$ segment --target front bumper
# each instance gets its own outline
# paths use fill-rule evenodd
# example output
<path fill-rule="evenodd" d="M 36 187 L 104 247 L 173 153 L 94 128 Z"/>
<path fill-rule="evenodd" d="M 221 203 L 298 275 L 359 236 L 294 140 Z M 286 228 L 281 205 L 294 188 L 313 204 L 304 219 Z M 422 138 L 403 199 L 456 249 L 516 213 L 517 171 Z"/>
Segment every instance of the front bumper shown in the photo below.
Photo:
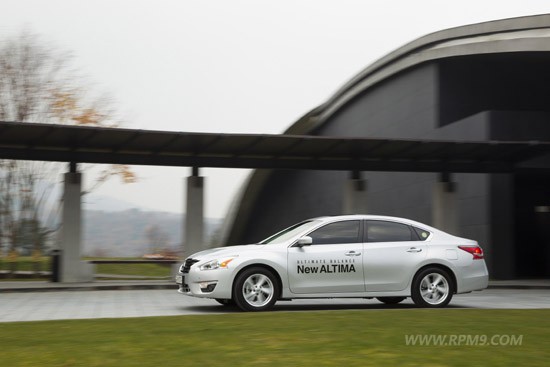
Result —
<path fill-rule="evenodd" d="M 176 282 L 179 287 L 178 292 L 189 296 L 207 298 L 230 299 L 232 295 L 232 273 L 231 269 L 221 269 L 200 271 L 197 266 L 192 266 L 187 273 L 179 272 L 176 277 Z M 180 276 L 182 282 L 178 282 Z"/>

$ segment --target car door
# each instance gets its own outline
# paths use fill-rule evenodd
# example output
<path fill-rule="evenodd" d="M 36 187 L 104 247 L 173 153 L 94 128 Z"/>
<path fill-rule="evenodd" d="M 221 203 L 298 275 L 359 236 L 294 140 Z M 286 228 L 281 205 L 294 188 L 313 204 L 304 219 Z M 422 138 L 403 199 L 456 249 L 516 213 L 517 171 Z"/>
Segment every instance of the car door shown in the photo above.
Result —
<path fill-rule="evenodd" d="M 349 220 L 330 223 L 307 234 L 313 239 L 311 245 L 301 247 L 294 245 L 288 248 L 288 272 L 289 284 L 291 292 L 298 294 L 337 293 L 364 292 L 365 288 L 362 261 L 362 224 L 360 220 Z"/>
<path fill-rule="evenodd" d="M 411 226 L 403 223 L 379 220 L 367 220 L 365 227 L 365 238 L 363 260 L 366 290 L 367 292 L 384 291 L 397 291 L 405 289 L 410 281 L 417 266 L 427 255 L 425 242 L 421 241 Z"/>

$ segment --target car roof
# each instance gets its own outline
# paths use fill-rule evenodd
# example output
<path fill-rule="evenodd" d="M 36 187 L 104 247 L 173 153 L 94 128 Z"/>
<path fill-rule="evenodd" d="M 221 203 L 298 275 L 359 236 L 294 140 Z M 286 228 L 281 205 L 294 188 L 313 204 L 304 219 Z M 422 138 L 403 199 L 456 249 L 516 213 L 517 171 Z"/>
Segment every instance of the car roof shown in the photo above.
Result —
<path fill-rule="evenodd" d="M 379 220 L 392 221 L 406 224 L 419 227 L 426 230 L 433 232 L 437 232 L 446 233 L 442 231 L 420 222 L 415 221 L 410 219 L 399 217 L 379 215 L 363 214 L 354 214 L 350 215 L 324 216 L 311 219 L 317 220 L 321 220 L 325 222 L 329 222 L 345 220 Z"/>

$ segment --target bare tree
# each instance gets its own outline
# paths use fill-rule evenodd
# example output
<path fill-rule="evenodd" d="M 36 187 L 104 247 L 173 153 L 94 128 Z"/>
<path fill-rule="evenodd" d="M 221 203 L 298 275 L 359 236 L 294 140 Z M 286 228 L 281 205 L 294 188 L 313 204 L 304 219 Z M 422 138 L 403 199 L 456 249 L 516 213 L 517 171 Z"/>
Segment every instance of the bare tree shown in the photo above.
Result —
<path fill-rule="evenodd" d="M 70 66 L 71 56 L 46 43 L 39 37 L 24 31 L 17 36 L 0 43 L 0 121 L 67 124 L 113 127 L 120 125 L 115 113 L 107 98 L 94 97 L 83 86 L 82 78 L 78 77 Z M 58 222 L 59 200 L 52 195 L 53 187 L 57 184 L 64 165 L 52 162 L 0 160 L 0 256 L 3 248 L 12 254 L 20 249 L 22 235 L 31 230 L 32 245 L 35 252 L 41 250 L 44 241 L 54 228 L 48 230 L 40 223 L 47 223 L 49 227 Z M 118 176 L 126 183 L 135 182 L 136 177 L 127 165 L 114 165 L 108 167 L 101 172 L 91 188 L 85 188 L 85 193 L 90 191 L 112 176 Z"/>
<path fill-rule="evenodd" d="M 145 234 L 148 241 L 149 246 L 149 250 L 151 254 L 158 252 L 165 251 L 168 244 L 168 236 L 165 231 L 162 230 L 156 223 L 147 227 L 145 231 Z"/>

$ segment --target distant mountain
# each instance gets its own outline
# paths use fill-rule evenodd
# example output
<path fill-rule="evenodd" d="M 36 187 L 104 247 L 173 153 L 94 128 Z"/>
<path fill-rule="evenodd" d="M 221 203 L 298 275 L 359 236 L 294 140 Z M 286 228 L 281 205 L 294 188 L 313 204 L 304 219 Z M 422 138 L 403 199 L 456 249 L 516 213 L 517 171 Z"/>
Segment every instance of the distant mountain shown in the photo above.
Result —
<path fill-rule="evenodd" d="M 97 195 L 92 192 L 88 194 L 83 196 L 83 208 L 86 210 L 93 210 L 110 212 L 117 211 L 124 211 L 133 209 L 137 209 L 145 211 L 148 211 L 149 209 L 138 205 L 134 203 L 132 203 L 109 196 Z"/>
<path fill-rule="evenodd" d="M 184 215 L 164 212 L 146 211 L 135 209 L 129 209 L 120 211 L 83 210 L 83 255 L 88 256 L 99 256 L 130 257 L 141 256 L 153 250 L 147 235 L 147 230 L 154 225 L 157 231 L 166 239 L 167 247 L 175 249 L 179 249 L 182 243 Z M 205 241 L 210 242 L 216 231 L 220 229 L 222 223 L 222 219 L 210 219 L 206 219 Z"/>

